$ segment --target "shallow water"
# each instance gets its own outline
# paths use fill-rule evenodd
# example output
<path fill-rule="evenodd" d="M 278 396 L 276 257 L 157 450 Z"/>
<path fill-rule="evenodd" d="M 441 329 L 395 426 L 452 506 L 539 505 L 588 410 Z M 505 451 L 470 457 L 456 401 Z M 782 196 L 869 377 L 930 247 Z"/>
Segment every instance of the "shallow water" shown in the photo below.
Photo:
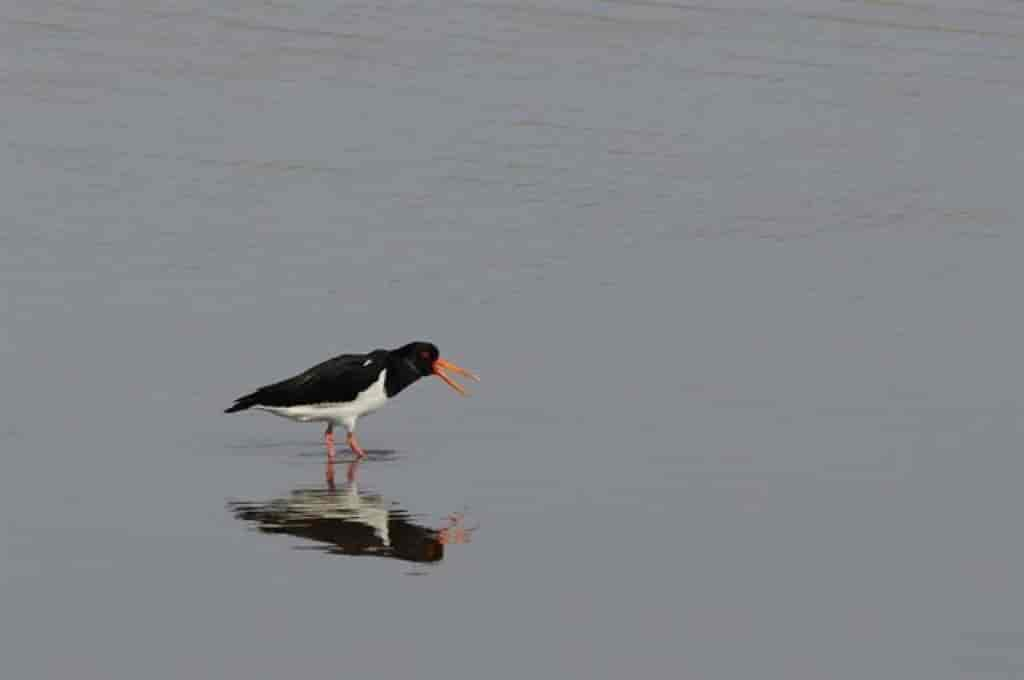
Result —
<path fill-rule="evenodd" d="M 1018 539 L 1022 381 L 1020 123 L 1024 118 L 1024 9 L 1017 2 L 792 2 L 758 6 L 645 2 L 326 3 L 9 3 L 0 12 L 1 180 L 5 188 L 0 233 L 0 593 L 0 655 L 9 677 L 156 678 L 350 674 L 373 677 L 955 678 L 1024 676 L 1024 552 Z M 333 491 L 326 480 L 319 430 L 264 415 L 221 413 L 235 396 L 340 352 L 393 346 L 422 337 L 484 378 L 469 400 L 426 380 L 359 426 L 371 457 L 348 482 L 340 463 Z M 399 532 L 425 550 L 398 549 Z"/>

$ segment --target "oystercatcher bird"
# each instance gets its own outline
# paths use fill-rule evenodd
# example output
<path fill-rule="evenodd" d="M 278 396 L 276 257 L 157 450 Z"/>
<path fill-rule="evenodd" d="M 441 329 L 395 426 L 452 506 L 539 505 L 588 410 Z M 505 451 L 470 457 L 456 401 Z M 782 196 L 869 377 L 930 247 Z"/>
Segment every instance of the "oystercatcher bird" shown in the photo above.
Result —
<path fill-rule="evenodd" d="M 300 422 L 326 422 L 327 426 L 324 435 L 328 458 L 332 462 L 335 457 L 333 430 L 336 424 L 347 430 L 346 443 L 359 459 L 367 455 L 356 440 L 355 429 L 359 418 L 380 408 L 389 400 L 422 377 L 436 375 L 464 397 L 469 393 L 444 372 L 448 370 L 478 381 L 475 374 L 441 358 L 435 345 L 428 342 L 413 342 L 393 350 L 378 349 L 366 354 L 344 354 L 325 361 L 291 378 L 262 387 L 251 393 L 238 398 L 224 413 L 232 413 L 255 408 Z"/>

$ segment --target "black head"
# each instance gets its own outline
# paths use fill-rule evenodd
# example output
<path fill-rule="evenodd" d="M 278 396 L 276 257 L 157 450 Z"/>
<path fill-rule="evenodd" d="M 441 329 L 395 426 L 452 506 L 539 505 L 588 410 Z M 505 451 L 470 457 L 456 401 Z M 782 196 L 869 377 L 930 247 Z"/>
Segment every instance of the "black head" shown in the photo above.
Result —
<path fill-rule="evenodd" d="M 462 386 L 455 382 L 445 373 L 446 369 L 475 380 L 480 379 L 469 371 L 441 358 L 438 349 L 433 343 L 419 341 L 407 344 L 391 352 L 402 362 L 414 368 L 419 377 L 436 375 L 458 392 L 464 396 L 468 394 Z"/>
<path fill-rule="evenodd" d="M 427 376 L 433 374 L 434 370 L 434 364 L 440 356 L 438 349 L 434 344 L 427 342 L 416 341 L 403 346 L 393 352 L 413 365 L 421 376 Z"/>

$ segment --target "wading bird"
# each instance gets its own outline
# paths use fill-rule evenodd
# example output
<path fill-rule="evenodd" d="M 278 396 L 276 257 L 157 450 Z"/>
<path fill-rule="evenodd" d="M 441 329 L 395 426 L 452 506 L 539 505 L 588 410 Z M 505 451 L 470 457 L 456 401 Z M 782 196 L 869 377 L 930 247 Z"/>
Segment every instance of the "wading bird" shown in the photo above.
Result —
<path fill-rule="evenodd" d="M 325 361 L 291 378 L 262 387 L 251 393 L 238 398 L 224 413 L 231 413 L 255 408 L 300 422 L 323 422 L 327 424 L 324 436 L 328 459 L 333 461 L 335 457 L 333 430 L 336 425 L 343 426 L 347 432 L 346 443 L 359 459 L 366 456 L 354 433 L 359 418 L 380 408 L 390 399 L 422 377 L 436 375 L 462 395 L 468 396 L 467 391 L 444 372 L 448 370 L 478 381 L 478 377 L 471 372 L 441 358 L 436 346 L 428 342 L 413 342 L 393 350 L 378 349 L 366 354 L 344 354 Z"/>

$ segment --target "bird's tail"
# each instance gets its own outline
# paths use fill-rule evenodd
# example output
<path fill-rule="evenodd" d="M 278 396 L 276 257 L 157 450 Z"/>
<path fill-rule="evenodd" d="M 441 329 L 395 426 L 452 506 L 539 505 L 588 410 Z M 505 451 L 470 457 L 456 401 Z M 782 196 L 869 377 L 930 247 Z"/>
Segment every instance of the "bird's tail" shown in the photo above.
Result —
<path fill-rule="evenodd" d="M 256 392 L 251 394 L 245 395 L 236 399 L 234 404 L 225 410 L 224 413 L 234 413 L 248 409 L 259 403 Z"/>

